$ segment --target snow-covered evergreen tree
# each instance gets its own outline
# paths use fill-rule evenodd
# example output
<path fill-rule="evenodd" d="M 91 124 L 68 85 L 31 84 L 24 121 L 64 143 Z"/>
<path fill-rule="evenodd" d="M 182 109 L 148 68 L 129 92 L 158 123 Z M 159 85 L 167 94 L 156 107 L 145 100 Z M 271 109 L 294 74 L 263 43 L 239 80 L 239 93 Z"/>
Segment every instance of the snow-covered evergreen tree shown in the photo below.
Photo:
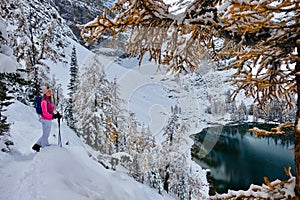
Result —
<path fill-rule="evenodd" d="M 231 114 L 236 113 L 237 109 L 236 102 L 235 98 L 231 103 L 231 107 L 230 112 Z"/>
<path fill-rule="evenodd" d="M 179 113 L 178 111 L 179 109 L 176 104 L 175 107 L 171 107 L 172 115 L 168 121 L 167 124 L 164 129 L 164 134 L 166 137 L 166 142 L 171 146 L 173 141 L 174 135 L 175 134 L 176 134 L 178 130 L 180 125 L 179 122 Z"/>
<path fill-rule="evenodd" d="M 130 113 L 130 115 L 128 121 L 128 128 L 126 138 L 126 144 L 129 154 L 134 155 L 132 154 L 138 153 L 142 153 L 140 152 L 139 143 L 139 139 L 140 141 L 138 126 L 136 118 L 134 113 Z"/>
<path fill-rule="evenodd" d="M 259 112 L 258 106 L 255 104 L 254 103 L 253 110 L 253 122 L 257 122 L 259 118 L 260 115 Z"/>
<path fill-rule="evenodd" d="M 1 141 L 1 136 L 3 136 L 8 133 L 9 128 L 9 124 L 7 122 L 7 117 L 2 113 L 7 110 L 5 108 L 13 102 L 10 101 L 12 97 L 8 96 L 8 89 L 6 86 L 5 82 L 3 81 L 4 79 L 5 73 L 1 73 L 0 71 L 0 143 Z"/>
<path fill-rule="evenodd" d="M 76 48 L 77 47 L 73 46 L 71 55 L 70 72 L 70 81 L 68 85 L 68 91 L 69 89 L 68 98 L 69 96 L 65 114 L 68 126 L 74 130 L 75 128 L 75 123 L 73 115 L 73 110 L 72 108 L 74 107 L 73 96 L 77 89 L 79 81 L 79 78 L 78 69 L 79 71 L 77 59 Z"/>
<path fill-rule="evenodd" d="M 285 122 L 289 122 L 294 121 L 296 117 L 296 113 L 297 111 L 296 106 L 295 106 L 290 109 L 288 109 L 285 105 L 284 103 L 283 105 L 284 109 L 283 110 L 283 119 L 281 119 Z M 296 102 L 294 102 L 294 105 L 296 105 Z M 296 101 L 295 99 L 294 101 Z"/>
<path fill-rule="evenodd" d="M 75 93 L 73 98 L 74 104 L 73 110 L 76 129 L 79 135 L 84 138 L 85 142 L 92 147 L 99 150 L 100 152 L 104 152 L 105 137 L 103 127 L 103 121 L 105 118 L 104 114 L 100 107 L 99 99 L 101 99 L 100 93 L 102 85 L 101 86 L 100 80 L 103 79 L 103 74 L 101 68 L 101 64 L 95 56 L 91 65 L 84 68 L 80 79 L 80 83 Z"/>
<path fill-rule="evenodd" d="M 238 119 L 238 114 L 236 110 L 235 112 L 231 113 L 230 116 L 230 120 L 233 121 L 237 121 Z"/>
<path fill-rule="evenodd" d="M 139 154 L 137 153 L 135 153 L 133 157 L 133 160 L 129 173 L 134 179 L 142 183 L 143 183 L 144 178 L 142 169 L 141 168 L 141 159 L 139 158 Z"/>
<path fill-rule="evenodd" d="M 242 101 L 237 110 L 237 115 L 238 113 L 237 120 L 240 121 L 244 121 L 248 119 L 248 113 L 245 103 Z"/>
<path fill-rule="evenodd" d="M 189 158 L 188 153 L 183 147 L 187 144 L 187 140 L 184 137 L 189 129 L 189 128 L 180 117 L 179 107 L 176 106 L 171 109 L 173 113 L 172 114 L 164 130 L 165 139 L 163 142 L 158 154 L 158 166 L 163 185 L 164 190 L 173 194 L 178 195 L 179 184 L 180 180 L 182 174 L 187 174 L 187 171 L 190 167 L 186 165 Z M 187 181 L 186 185 L 181 187 L 189 187 Z"/>
<path fill-rule="evenodd" d="M 184 200 L 188 199 L 189 191 L 188 179 L 186 175 L 184 174 L 186 173 L 182 173 L 179 178 L 179 182 L 177 191 L 177 195 L 180 200 Z"/>
<path fill-rule="evenodd" d="M 241 103 L 240 107 L 241 105 L 241 108 L 245 114 L 245 120 L 248 120 L 248 110 L 244 101 L 242 99 Z"/>
<path fill-rule="evenodd" d="M 155 137 L 152 133 L 149 126 L 143 130 L 142 131 L 143 139 L 144 141 L 143 146 L 142 148 L 144 153 L 149 154 L 151 154 L 156 146 L 156 142 Z"/>
<path fill-rule="evenodd" d="M 226 90 L 225 97 L 225 112 L 230 113 L 231 113 L 231 104 L 232 100 L 231 99 L 231 95 L 230 97 L 231 93 L 229 89 L 227 92 Z"/>
<path fill-rule="evenodd" d="M 17 68 L 17 64 L 12 54 L 12 50 L 6 45 L 7 41 L 7 34 L 6 25 L 2 17 L 0 15 L 0 150 L 3 151 L 9 151 L 8 145 L 12 144 L 13 143 L 8 140 L 8 134 L 10 125 L 7 121 L 7 116 L 4 115 L 3 112 L 6 111 L 6 107 L 10 105 L 13 102 L 9 101 L 13 98 L 9 94 L 8 96 L 9 89 L 7 86 L 9 81 L 8 79 L 9 73 L 14 72 L 15 72 L 16 68 Z"/>
<path fill-rule="evenodd" d="M 163 189 L 162 180 L 159 172 L 157 168 L 158 167 L 152 166 L 150 171 L 148 173 L 148 177 L 150 185 L 150 187 L 154 188 L 158 190 L 159 194 L 162 194 Z"/>
<path fill-rule="evenodd" d="M 105 112 L 106 118 L 107 136 L 109 137 L 110 141 L 114 143 L 115 147 L 115 151 L 118 152 L 120 151 L 120 146 L 124 144 L 124 131 L 126 127 L 125 122 L 125 112 L 123 108 L 122 110 L 122 105 L 124 102 L 120 97 L 119 87 L 116 81 L 116 79 L 115 78 L 113 82 L 103 82 L 103 86 L 104 86 L 108 83 L 107 87 L 103 87 L 101 103 L 104 114 Z M 103 70 L 104 76 L 105 74 Z"/>

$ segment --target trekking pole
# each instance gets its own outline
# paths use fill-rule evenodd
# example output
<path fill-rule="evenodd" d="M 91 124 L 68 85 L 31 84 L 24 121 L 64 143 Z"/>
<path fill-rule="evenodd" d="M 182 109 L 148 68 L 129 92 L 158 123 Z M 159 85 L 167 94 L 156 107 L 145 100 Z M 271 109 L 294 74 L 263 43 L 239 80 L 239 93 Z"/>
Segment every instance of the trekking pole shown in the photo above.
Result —
<path fill-rule="evenodd" d="M 58 127 L 59 131 L 58 140 L 58 146 L 61 147 L 62 147 L 61 137 L 60 128 L 60 116 L 58 119 Z"/>

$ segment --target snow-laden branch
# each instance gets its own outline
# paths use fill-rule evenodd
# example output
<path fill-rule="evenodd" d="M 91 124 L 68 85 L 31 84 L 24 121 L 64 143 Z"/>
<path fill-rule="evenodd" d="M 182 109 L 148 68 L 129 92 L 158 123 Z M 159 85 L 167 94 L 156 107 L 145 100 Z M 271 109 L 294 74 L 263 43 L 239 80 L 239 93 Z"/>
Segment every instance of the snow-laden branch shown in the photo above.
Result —
<path fill-rule="evenodd" d="M 1 41 L 0 48 L 0 73 L 8 73 L 15 72 L 17 68 L 18 64 L 17 65 L 16 59 L 13 55 L 13 52 L 11 48 L 10 49 L 7 45 L 3 45 L 5 44 L 5 39 L 6 41 L 8 37 L 6 29 L 6 25 L 3 19 L 0 16 L 0 43 Z"/>
<path fill-rule="evenodd" d="M 245 191 L 241 190 L 239 191 L 235 191 L 229 190 L 228 193 L 224 194 L 218 194 L 210 198 L 211 199 L 216 200 L 220 199 L 224 200 L 235 199 L 291 199 L 295 198 L 295 194 L 293 190 L 295 186 L 295 177 L 293 177 L 290 171 L 292 169 L 289 167 L 284 169 L 286 174 L 289 178 L 287 181 L 276 180 L 272 182 L 269 181 L 267 177 L 264 177 L 265 184 L 262 184 L 262 186 L 260 186 L 252 184 L 249 188 L 249 189 Z"/>
<path fill-rule="evenodd" d="M 143 0 L 118 0 L 111 11 L 117 13 L 115 19 L 110 19 L 105 12 L 93 21 L 84 25 L 78 25 L 82 30 L 81 34 L 86 42 L 95 42 L 108 31 L 115 38 L 120 33 L 131 30 L 126 49 L 133 56 L 139 56 L 140 64 L 146 52 L 150 54 L 150 60 L 154 60 L 159 66 L 164 65 L 172 72 L 179 73 L 186 72 L 201 71 L 202 60 L 212 59 L 222 61 L 230 58 L 232 62 L 221 66 L 225 69 L 237 69 L 231 80 L 233 85 L 238 86 L 233 96 L 242 91 L 245 91 L 246 96 L 251 96 L 259 103 L 282 98 L 286 100 L 289 107 L 296 91 L 295 76 L 295 66 L 300 60 L 297 50 L 300 34 L 300 8 L 294 0 L 279 1 L 266 0 L 262 1 L 252 0 L 234 0 L 230 1 L 224 0 L 204 1 L 196 0 L 187 7 L 184 13 L 176 16 L 169 13 L 168 6 L 161 1 Z"/>

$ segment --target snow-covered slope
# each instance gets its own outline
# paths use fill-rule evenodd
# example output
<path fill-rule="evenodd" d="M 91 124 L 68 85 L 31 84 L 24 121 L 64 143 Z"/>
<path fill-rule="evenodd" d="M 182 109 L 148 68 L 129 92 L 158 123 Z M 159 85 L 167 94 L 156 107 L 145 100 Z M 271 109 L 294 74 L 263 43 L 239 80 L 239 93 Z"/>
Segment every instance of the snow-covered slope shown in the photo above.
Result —
<path fill-rule="evenodd" d="M 33 108 L 27 107 L 17 101 L 9 107 L 6 113 L 11 124 L 11 137 L 15 143 L 10 154 L 4 153 L 0 153 L 0 191 L 1 195 L 0 199 L 19 200 L 104 200 L 112 200 L 116 199 L 129 200 L 139 200 L 143 199 L 147 200 L 172 199 L 171 197 L 164 195 L 160 195 L 152 189 L 135 181 L 126 174 L 122 172 L 108 170 L 98 163 L 89 157 L 81 142 L 74 132 L 69 129 L 63 122 L 61 128 L 63 148 L 57 146 L 57 139 L 53 134 L 58 135 L 58 126 L 55 121 L 52 126 L 52 133 L 49 139 L 51 146 L 44 148 L 39 153 L 35 153 L 30 149 L 34 142 L 40 137 L 41 131 L 41 126 Z"/>

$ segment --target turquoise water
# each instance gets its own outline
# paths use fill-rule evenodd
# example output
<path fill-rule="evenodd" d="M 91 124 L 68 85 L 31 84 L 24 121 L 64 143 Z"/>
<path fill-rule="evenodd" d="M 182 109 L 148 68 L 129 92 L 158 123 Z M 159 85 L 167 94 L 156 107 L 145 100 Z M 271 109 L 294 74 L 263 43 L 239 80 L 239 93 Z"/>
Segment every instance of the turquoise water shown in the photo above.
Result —
<path fill-rule="evenodd" d="M 243 189 L 244 190 L 248 189 L 251 183 L 262 185 L 264 176 L 268 177 L 271 182 L 276 179 L 287 180 L 287 177 L 284 172 L 284 167 L 292 166 L 292 173 L 295 174 L 294 166 L 293 143 L 293 133 L 291 129 L 289 132 L 290 134 L 286 136 L 268 137 L 260 137 L 256 139 L 253 134 L 247 132 L 248 129 L 255 127 L 262 128 L 268 130 L 274 126 L 266 124 L 252 124 L 228 125 L 205 129 L 201 132 L 195 135 L 194 139 L 195 143 L 192 148 L 192 156 L 194 161 L 198 163 L 201 167 L 211 169 L 211 189 L 210 193 L 213 194 L 216 192 L 221 193 L 227 192 L 228 189 L 237 190 Z"/>

